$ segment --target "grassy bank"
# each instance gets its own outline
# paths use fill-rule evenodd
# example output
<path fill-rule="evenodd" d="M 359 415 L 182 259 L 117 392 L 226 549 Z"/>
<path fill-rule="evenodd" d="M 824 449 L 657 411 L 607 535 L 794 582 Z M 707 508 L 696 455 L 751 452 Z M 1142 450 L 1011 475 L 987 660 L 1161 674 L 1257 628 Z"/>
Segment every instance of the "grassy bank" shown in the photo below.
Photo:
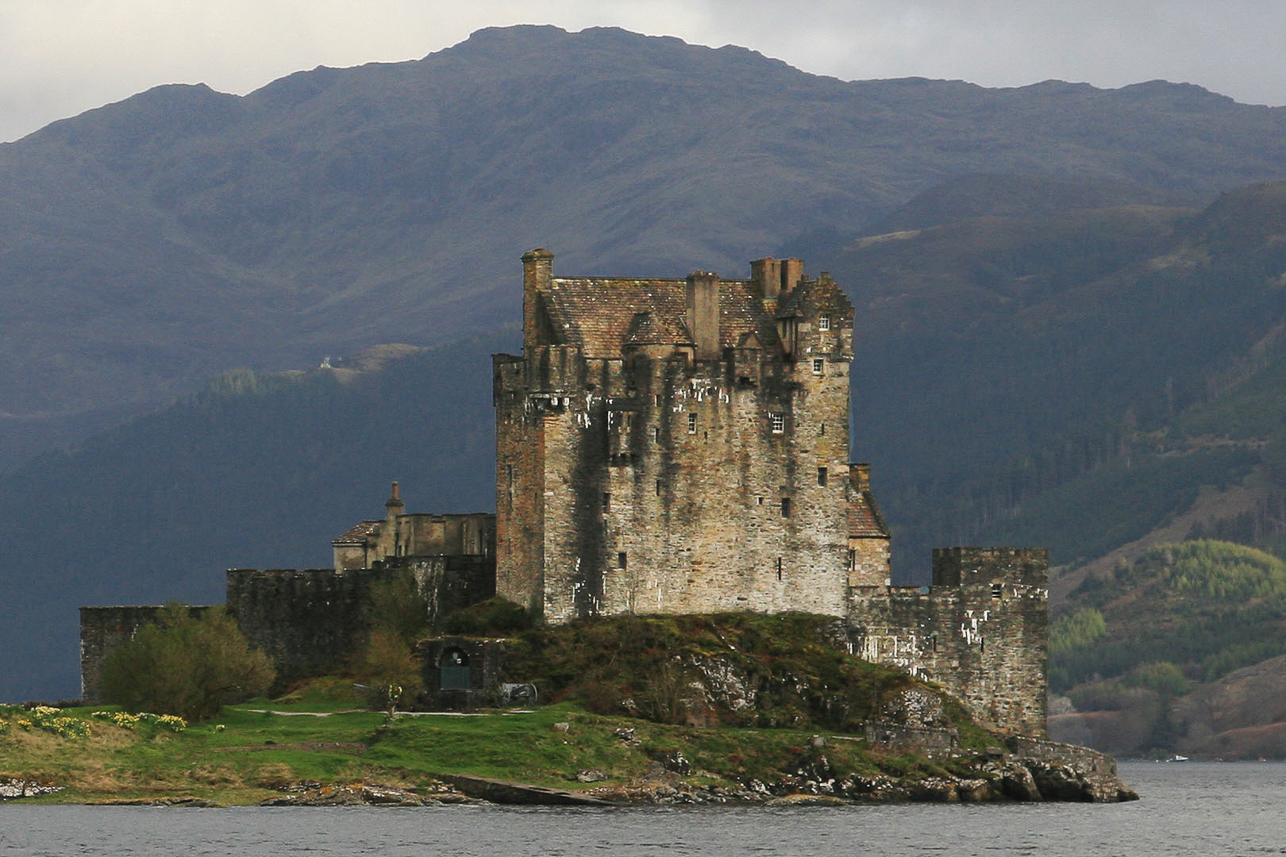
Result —
<path fill-rule="evenodd" d="M 336 705 L 303 700 L 295 702 L 253 702 L 225 709 L 220 717 L 176 732 L 145 722 L 127 728 L 92 714 L 103 709 L 65 709 L 55 716 L 85 724 L 64 734 L 19 722 L 32 720 L 30 713 L 8 708 L 0 716 L 0 778 L 20 778 L 64 787 L 64 791 L 29 800 L 52 804 L 188 796 L 229 804 L 251 804 L 279 794 L 279 788 L 300 782 L 345 783 L 364 781 L 422 790 L 444 775 L 468 774 L 567 789 L 588 787 L 575 782 L 577 771 L 596 770 L 607 775 L 601 785 L 626 785 L 641 781 L 655 766 L 651 758 L 662 751 L 680 750 L 694 769 L 684 780 L 691 785 L 736 786 L 750 779 L 769 780 L 809 753 L 810 730 L 670 726 L 631 718 L 596 715 L 571 702 L 525 711 L 485 711 L 472 716 L 401 715 L 390 722 L 381 713 L 334 709 Z M 825 754 L 837 771 L 920 777 L 946 772 L 936 764 L 920 758 L 876 752 L 852 736 L 830 736 Z M 614 731 L 633 728 L 637 743 L 624 742 Z"/>

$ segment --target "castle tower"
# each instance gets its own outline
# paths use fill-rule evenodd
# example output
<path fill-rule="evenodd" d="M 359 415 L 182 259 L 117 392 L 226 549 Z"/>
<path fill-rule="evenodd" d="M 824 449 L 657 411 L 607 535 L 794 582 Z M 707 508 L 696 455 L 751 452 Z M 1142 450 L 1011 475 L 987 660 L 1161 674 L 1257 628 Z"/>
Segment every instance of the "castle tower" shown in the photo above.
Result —
<path fill-rule="evenodd" d="M 848 413 L 853 307 L 829 276 L 810 281 L 798 260 L 756 260 L 749 280 L 729 280 L 701 270 L 683 279 L 563 278 L 553 276 L 553 254 L 539 249 L 523 256 L 524 354 L 494 357 L 494 398 L 497 416 L 497 592 L 556 623 L 583 616 L 628 613 L 690 613 L 735 610 L 845 614 L 850 563 L 850 509 L 857 495 L 848 474 Z"/>

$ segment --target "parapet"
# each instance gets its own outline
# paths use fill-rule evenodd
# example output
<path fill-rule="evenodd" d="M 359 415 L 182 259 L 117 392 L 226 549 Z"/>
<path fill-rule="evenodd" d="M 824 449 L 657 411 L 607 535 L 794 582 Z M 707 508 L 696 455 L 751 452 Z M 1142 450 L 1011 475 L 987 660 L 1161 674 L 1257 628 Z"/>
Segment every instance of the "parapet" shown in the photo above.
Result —
<path fill-rule="evenodd" d="M 933 586 L 954 586 L 1003 583 L 1044 587 L 1048 585 L 1048 552 L 1046 548 L 972 547 L 934 548 L 933 555 Z"/>

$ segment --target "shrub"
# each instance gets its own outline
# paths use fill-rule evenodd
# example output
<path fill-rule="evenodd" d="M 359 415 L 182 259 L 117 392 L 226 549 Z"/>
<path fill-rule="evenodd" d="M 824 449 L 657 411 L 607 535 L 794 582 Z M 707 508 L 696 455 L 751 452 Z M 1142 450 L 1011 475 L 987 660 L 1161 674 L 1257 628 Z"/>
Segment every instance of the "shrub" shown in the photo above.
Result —
<path fill-rule="evenodd" d="M 189 720 L 203 719 L 217 714 L 223 705 L 266 693 L 275 678 L 273 667 L 261 651 L 252 649 L 224 607 L 211 607 L 196 618 L 184 604 L 170 604 L 157 622 L 142 626 L 131 641 L 113 651 L 105 661 L 102 673 L 102 685 L 105 698 L 131 712 L 155 711 Z M 176 731 L 174 721 L 157 722 L 159 726 Z"/>
<path fill-rule="evenodd" d="M 494 597 L 470 607 L 455 611 L 444 619 L 442 627 L 446 633 L 472 636 L 484 636 L 489 635 L 502 636 L 518 633 L 532 627 L 532 621 L 528 612 L 518 605 L 499 597 Z"/>

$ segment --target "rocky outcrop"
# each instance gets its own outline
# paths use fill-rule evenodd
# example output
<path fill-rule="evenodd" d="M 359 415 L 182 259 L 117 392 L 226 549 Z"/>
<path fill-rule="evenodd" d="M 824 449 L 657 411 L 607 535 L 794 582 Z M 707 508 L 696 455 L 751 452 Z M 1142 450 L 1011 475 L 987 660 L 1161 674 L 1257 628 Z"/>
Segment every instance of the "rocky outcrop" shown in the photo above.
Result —
<path fill-rule="evenodd" d="M 300 782 L 283 788 L 284 795 L 260 801 L 260 806 L 309 806 L 314 807 L 337 806 L 423 806 L 466 802 L 467 798 L 447 784 L 437 782 L 431 786 L 427 794 L 391 786 L 373 783 L 325 784 L 314 782 Z"/>
<path fill-rule="evenodd" d="M 0 800 L 7 800 L 38 796 L 62 791 L 62 787 L 37 782 L 32 780 L 8 778 L 9 779 L 0 779 Z"/>

